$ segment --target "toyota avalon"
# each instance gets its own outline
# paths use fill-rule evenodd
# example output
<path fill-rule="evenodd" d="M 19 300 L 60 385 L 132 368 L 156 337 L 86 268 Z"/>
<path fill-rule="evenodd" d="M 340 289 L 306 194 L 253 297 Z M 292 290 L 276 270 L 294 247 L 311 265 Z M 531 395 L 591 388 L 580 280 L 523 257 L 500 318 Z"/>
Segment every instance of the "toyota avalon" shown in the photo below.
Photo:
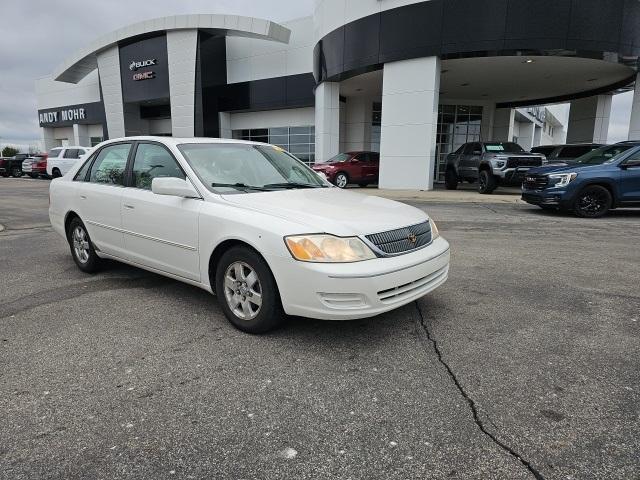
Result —
<path fill-rule="evenodd" d="M 449 266 L 449 244 L 441 237 L 433 220 L 420 209 L 389 200 L 337 189 L 282 148 L 266 144 L 222 139 L 131 137 L 101 143 L 86 160 L 78 162 L 66 175 L 51 182 L 49 215 L 53 228 L 67 240 L 74 261 L 83 272 L 96 272 L 102 259 L 114 259 L 194 285 L 217 295 L 223 312 L 232 324 L 245 332 L 260 333 L 278 326 L 284 314 L 330 320 L 347 320 L 373 316 L 399 307 L 425 295 L 447 281 Z"/>

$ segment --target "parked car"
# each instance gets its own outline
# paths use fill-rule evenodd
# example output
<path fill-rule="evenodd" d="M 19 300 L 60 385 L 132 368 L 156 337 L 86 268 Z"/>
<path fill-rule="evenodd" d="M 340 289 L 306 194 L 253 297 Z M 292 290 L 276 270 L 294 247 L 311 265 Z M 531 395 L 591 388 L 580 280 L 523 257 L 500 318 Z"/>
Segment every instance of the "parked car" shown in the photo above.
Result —
<path fill-rule="evenodd" d="M 22 163 L 22 167 L 23 173 L 27 174 L 33 178 L 37 178 L 41 176 L 47 176 L 46 168 L 47 164 L 47 154 L 36 154 L 25 159 Z"/>
<path fill-rule="evenodd" d="M 341 153 L 330 159 L 325 162 L 320 162 L 313 165 L 312 169 L 325 175 L 329 181 L 340 188 L 345 188 L 350 183 L 355 183 L 362 187 L 378 182 L 379 174 L 379 153 L 366 151 L 357 151 L 351 152 Z"/>
<path fill-rule="evenodd" d="M 572 165 L 551 165 L 530 170 L 527 174 L 522 189 L 522 200 L 547 210 L 573 211 L 577 216 L 593 218 L 604 216 L 611 208 L 626 207 L 640 207 L 640 142 L 623 142 L 614 145 L 604 146 L 581 157 Z"/>
<path fill-rule="evenodd" d="M 75 165 L 68 175 L 51 181 L 49 213 L 52 227 L 68 241 L 74 261 L 83 272 L 96 272 L 103 257 L 118 260 L 215 292 L 225 316 L 240 330 L 256 333 L 266 331 L 281 323 L 284 314 L 322 319 L 345 320 L 375 316 L 418 299 L 447 281 L 449 266 L 449 244 L 439 234 L 434 221 L 421 210 L 395 201 L 338 190 L 280 147 L 252 142 L 201 138 L 133 137 L 102 142 L 87 160 Z"/>
<path fill-rule="evenodd" d="M 474 142 L 462 145 L 457 151 L 448 155 L 446 160 L 445 181 L 446 188 L 451 190 L 456 189 L 461 181 L 478 182 L 478 191 L 482 194 L 490 194 L 500 185 L 521 185 L 526 172 L 531 168 L 543 165 L 546 160 L 544 155 L 526 152 L 520 145 L 512 142 Z"/>
<path fill-rule="evenodd" d="M 50 150 L 48 154 L 48 160 L 46 168 L 46 173 L 51 177 L 56 178 L 65 175 L 77 162 L 91 151 L 91 147 L 75 146 L 69 146 L 65 147 L 57 147 Z"/>
<path fill-rule="evenodd" d="M 6 157 L 0 158 L 0 175 L 5 177 L 12 176 L 17 178 L 23 176 L 22 165 L 23 159 L 23 154 L 19 154 L 13 157 Z"/>
<path fill-rule="evenodd" d="M 585 143 L 581 144 L 551 145 L 540 146 L 532 148 L 530 152 L 544 155 L 550 164 L 573 164 L 577 158 L 605 145 L 596 143 L 595 143 Z"/>

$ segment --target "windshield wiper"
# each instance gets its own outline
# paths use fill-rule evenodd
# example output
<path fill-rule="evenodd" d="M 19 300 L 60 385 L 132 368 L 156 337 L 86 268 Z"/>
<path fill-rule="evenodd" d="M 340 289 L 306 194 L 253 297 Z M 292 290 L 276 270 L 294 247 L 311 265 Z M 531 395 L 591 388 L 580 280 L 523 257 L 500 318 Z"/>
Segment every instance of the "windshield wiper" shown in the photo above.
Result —
<path fill-rule="evenodd" d="M 325 188 L 325 185 L 318 185 L 301 183 L 291 182 L 284 182 L 280 183 L 267 184 L 263 187 L 268 188 L 284 188 L 288 189 L 307 188 Z"/>
<path fill-rule="evenodd" d="M 237 188 L 235 189 L 241 190 L 268 191 L 272 191 L 272 189 L 264 187 L 255 186 L 247 185 L 243 183 L 212 183 L 211 185 L 213 188 L 220 187 Z"/>

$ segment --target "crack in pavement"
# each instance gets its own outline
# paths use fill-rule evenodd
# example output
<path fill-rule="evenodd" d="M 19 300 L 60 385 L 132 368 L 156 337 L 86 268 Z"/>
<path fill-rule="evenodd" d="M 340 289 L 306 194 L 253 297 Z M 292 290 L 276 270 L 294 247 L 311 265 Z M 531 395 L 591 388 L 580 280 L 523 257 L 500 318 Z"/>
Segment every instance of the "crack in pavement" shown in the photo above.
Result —
<path fill-rule="evenodd" d="M 451 379 L 462 396 L 466 401 L 471 411 L 475 423 L 481 432 L 485 435 L 495 444 L 507 453 L 516 459 L 525 466 L 530 473 L 538 480 L 545 480 L 544 476 L 527 460 L 511 447 L 504 443 L 493 434 L 487 430 L 479 415 L 477 406 L 475 402 L 467 393 L 455 374 L 452 369 L 444 359 L 441 351 L 435 338 L 430 331 L 427 325 L 418 301 L 414 301 L 418 314 L 420 326 L 425 333 L 428 340 L 433 347 L 439 363 L 443 365 Z"/>

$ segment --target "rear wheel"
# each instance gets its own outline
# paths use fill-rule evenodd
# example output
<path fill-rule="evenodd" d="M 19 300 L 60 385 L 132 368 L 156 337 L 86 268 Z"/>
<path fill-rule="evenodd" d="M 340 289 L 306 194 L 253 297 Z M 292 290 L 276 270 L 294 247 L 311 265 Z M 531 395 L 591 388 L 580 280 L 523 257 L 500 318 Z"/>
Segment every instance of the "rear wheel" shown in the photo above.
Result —
<path fill-rule="evenodd" d="M 244 332 L 257 334 L 266 332 L 275 328 L 282 323 L 284 316 L 276 283 L 269 267 L 263 258 L 255 251 L 246 247 L 238 246 L 230 249 L 222 255 L 216 270 L 215 289 L 225 316 L 235 327 Z"/>
<path fill-rule="evenodd" d="M 497 184 L 496 180 L 494 176 L 490 171 L 486 170 L 481 170 L 479 173 L 479 180 L 478 189 L 479 193 L 484 194 L 490 194 L 497 188 Z"/>
<path fill-rule="evenodd" d="M 23 173 L 21 169 L 18 167 L 12 167 L 11 171 L 11 175 L 15 178 L 17 178 L 22 177 Z"/>
<path fill-rule="evenodd" d="M 54 178 L 58 178 L 62 176 L 60 170 L 58 168 L 54 168 L 52 171 L 52 177 Z"/>
<path fill-rule="evenodd" d="M 454 190 L 457 189 L 458 185 L 458 180 L 456 172 L 452 169 L 451 168 L 446 170 L 445 177 L 445 185 L 446 189 L 450 190 Z"/>
<path fill-rule="evenodd" d="M 69 224 L 67 231 L 67 236 L 73 258 L 77 266 L 83 271 L 87 273 L 93 273 L 99 270 L 101 260 L 97 255 L 85 226 L 81 220 L 76 217 Z"/>
<path fill-rule="evenodd" d="M 335 185 L 340 188 L 346 188 L 348 184 L 349 179 L 347 174 L 343 172 L 341 172 L 336 175 L 335 180 Z"/>
<path fill-rule="evenodd" d="M 573 205 L 573 210 L 576 215 L 586 218 L 597 218 L 606 214 L 611 208 L 613 201 L 611 194 L 606 188 L 598 185 L 593 185 L 585 187 L 577 196 Z"/>

